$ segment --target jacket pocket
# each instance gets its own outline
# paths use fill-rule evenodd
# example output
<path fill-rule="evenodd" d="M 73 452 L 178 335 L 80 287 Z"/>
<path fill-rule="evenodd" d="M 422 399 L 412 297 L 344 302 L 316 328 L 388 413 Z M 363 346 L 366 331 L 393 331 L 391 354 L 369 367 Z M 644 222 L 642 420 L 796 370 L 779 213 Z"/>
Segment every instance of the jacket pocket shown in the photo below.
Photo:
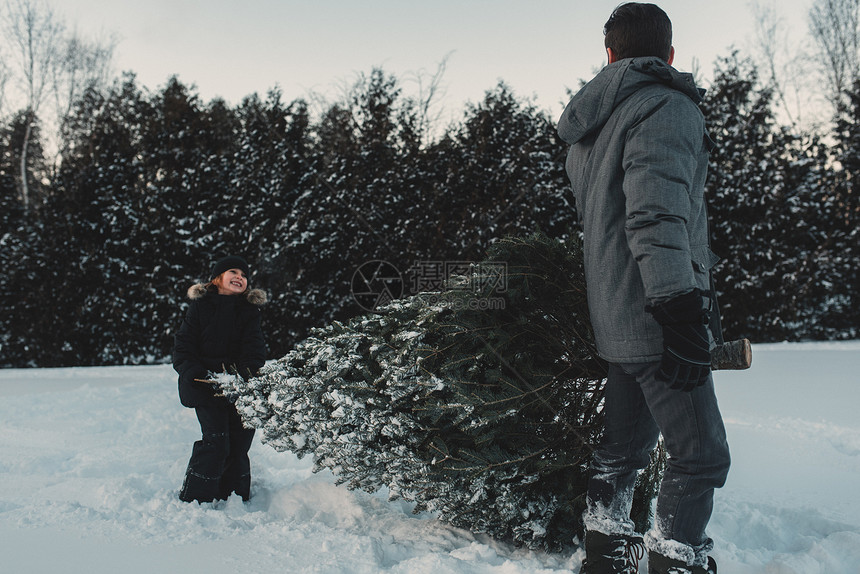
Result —
<path fill-rule="evenodd" d="M 721 260 L 718 256 L 712 252 L 708 245 L 701 245 L 699 246 L 691 246 L 691 258 L 697 287 L 705 291 L 710 290 L 710 270 Z"/>

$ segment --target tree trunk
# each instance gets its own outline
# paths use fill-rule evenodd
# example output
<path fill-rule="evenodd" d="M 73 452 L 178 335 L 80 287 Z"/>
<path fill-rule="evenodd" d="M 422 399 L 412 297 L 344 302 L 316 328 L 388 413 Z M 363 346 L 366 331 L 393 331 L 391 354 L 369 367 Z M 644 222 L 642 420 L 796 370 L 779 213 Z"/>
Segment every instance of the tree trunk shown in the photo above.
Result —
<path fill-rule="evenodd" d="M 29 112 L 25 130 L 21 152 L 20 169 L 20 192 L 22 204 L 25 211 L 29 211 L 29 193 L 27 167 L 28 152 L 32 129 L 32 118 Z"/>

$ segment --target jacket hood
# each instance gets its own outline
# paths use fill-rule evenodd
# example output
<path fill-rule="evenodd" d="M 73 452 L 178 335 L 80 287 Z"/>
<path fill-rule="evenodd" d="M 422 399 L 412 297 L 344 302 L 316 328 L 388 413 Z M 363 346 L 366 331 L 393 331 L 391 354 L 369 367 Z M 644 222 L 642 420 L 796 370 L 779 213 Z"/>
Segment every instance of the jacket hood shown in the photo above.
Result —
<path fill-rule="evenodd" d="M 267 293 L 260 289 L 249 289 L 243 294 L 249 303 L 258 306 L 265 304 L 268 300 Z M 210 291 L 206 283 L 197 283 L 188 288 L 187 295 L 190 300 L 197 300 L 202 298 Z"/>
<path fill-rule="evenodd" d="M 688 96 L 696 103 L 700 103 L 704 91 L 697 88 L 691 74 L 679 72 L 660 58 L 649 57 L 645 58 L 630 58 L 618 61 L 606 66 L 571 99 L 558 122 L 558 133 L 563 140 L 571 145 L 598 130 L 606 123 L 613 112 L 628 96 L 645 87 L 656 84 L 663 84 Z"/>

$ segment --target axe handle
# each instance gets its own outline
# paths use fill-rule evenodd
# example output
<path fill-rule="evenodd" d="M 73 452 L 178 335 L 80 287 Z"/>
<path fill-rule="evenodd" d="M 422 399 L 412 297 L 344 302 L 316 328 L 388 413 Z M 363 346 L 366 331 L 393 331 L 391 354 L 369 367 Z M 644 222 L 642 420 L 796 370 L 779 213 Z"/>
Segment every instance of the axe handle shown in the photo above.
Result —
<path fill-rule="evenodd" d="M 712 370 L 742 370 L 750 368 L 752 361 L 752 353 L 750 341 L 746 339 L 730 341 L 716 346 L 711 353 L 712 359 L 711 364 Z"/>

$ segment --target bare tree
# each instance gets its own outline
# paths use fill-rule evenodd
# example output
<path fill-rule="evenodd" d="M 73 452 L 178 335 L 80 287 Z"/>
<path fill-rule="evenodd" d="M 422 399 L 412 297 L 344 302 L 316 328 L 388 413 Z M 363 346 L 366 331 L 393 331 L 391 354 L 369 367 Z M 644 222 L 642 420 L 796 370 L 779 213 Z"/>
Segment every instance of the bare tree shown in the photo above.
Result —
<path fill-rule="evenodd" d="M 57 135 L 52 145 L 58 155 L 63 146 L 63 124 L 73 102 L 88 85 L 105 79 L 113 56 L 114 42 L 86 42 L 76 34 L 68 32 L 64 23 L 45 0 L 6 0 L 5 9 L 0 17 L 0 31 L 11 54 L 4 58 L 8 66 L 8 77 L 15 92 L 9 106 L 16 106 L 24 112 L 24 135 L 20 152 L 19 195 L 24 208 L 29 210 L 31 202 L 29 163 L 28 153 L 32 142 L 33 130 L 37 122 L 55 128 Z M 45 110 L 44 105 L 53 97 L 55 105 L 53 110 Z"/>
<path fill-rule="evenodd" d="M 830 117 L 825 110 L 829 107 L 822 100 L 820 85 L 815 79 L 815 70 L 821 68 L 809 54 L 816 51 L 809 46 L 810 39 L 807 35 L 792 29 L 780 11 L 783 7 L 775 1 L 755 0 L 751 6 L 755 25 L 754 48 L 761 78 L 774 95 L 775 110 L 780 121 L 804 130 L 814 130 L 823 121 Z"/>
<path fill-rule="evenodd" d="M 9 76 L 9 70 L 5 63 L 6 58 L 2 46 L 0 46 L 0 119 L 3 118 L 6 105 L 5 100 L 5 89 Z"/>
<path fill-rule="evenodd" d="M 860 75 L 860 0 L 815 0 L 809 12 L 809 27 L 811 36 L 817 48 L 815 56 L 825 75 L 828 85 L 828 98 L 837 109 L 844 100 L 846 90 L 850 90 Z"/>
<path fill-rule="evenodd" d="M 60 52 L 58 65 L 52 69 L 52 92 L 54 96 L 57 142 L 55 146 L 55 159 L 67 149 L 68 141 L 67 120 L 74 104 L 88 88 L 101 86 L 108 83 L 112 72 L 111 64 L 116 43 L 115 36 L 89 41 L 75 32 L 65 38 Z"/>
<path fill-rule="evenodd" d="M 452 52 L 448 52 L 439 63 L 434 74 L 429 74 L 425 71 L 415 72 L 410 79 L 417 84 L 418 92 L 414 99 L 418 107 L 420 130 L 426 141 L 433 139 L 437 134 L 434 130 L 443 129 L 440 119 L 444 110 L 436 108 L 440 100 L 444 98 L 445 90 L 442 81 Z"/>
<path fill-rule="evenodd" d="M 25 130 L 20 156 L 19 195 L 25 209 L 29 209 L 30 201 L 28 163 L 28 155 L 34 126 L 37 120 L 37 116 L 45 99 L 51 79 L 51 69 L 57 65 L 60 41 L 65 31 L 61 23 L 57 22 L 52 11 L 46 4 L 38 6 L 32 0 L 7 0 L 3 28 L 4 35 L 16 53 L 10 60 L 17 69 L 12 72 L 18 72 L 18 87 L 23 95 Z"/>

